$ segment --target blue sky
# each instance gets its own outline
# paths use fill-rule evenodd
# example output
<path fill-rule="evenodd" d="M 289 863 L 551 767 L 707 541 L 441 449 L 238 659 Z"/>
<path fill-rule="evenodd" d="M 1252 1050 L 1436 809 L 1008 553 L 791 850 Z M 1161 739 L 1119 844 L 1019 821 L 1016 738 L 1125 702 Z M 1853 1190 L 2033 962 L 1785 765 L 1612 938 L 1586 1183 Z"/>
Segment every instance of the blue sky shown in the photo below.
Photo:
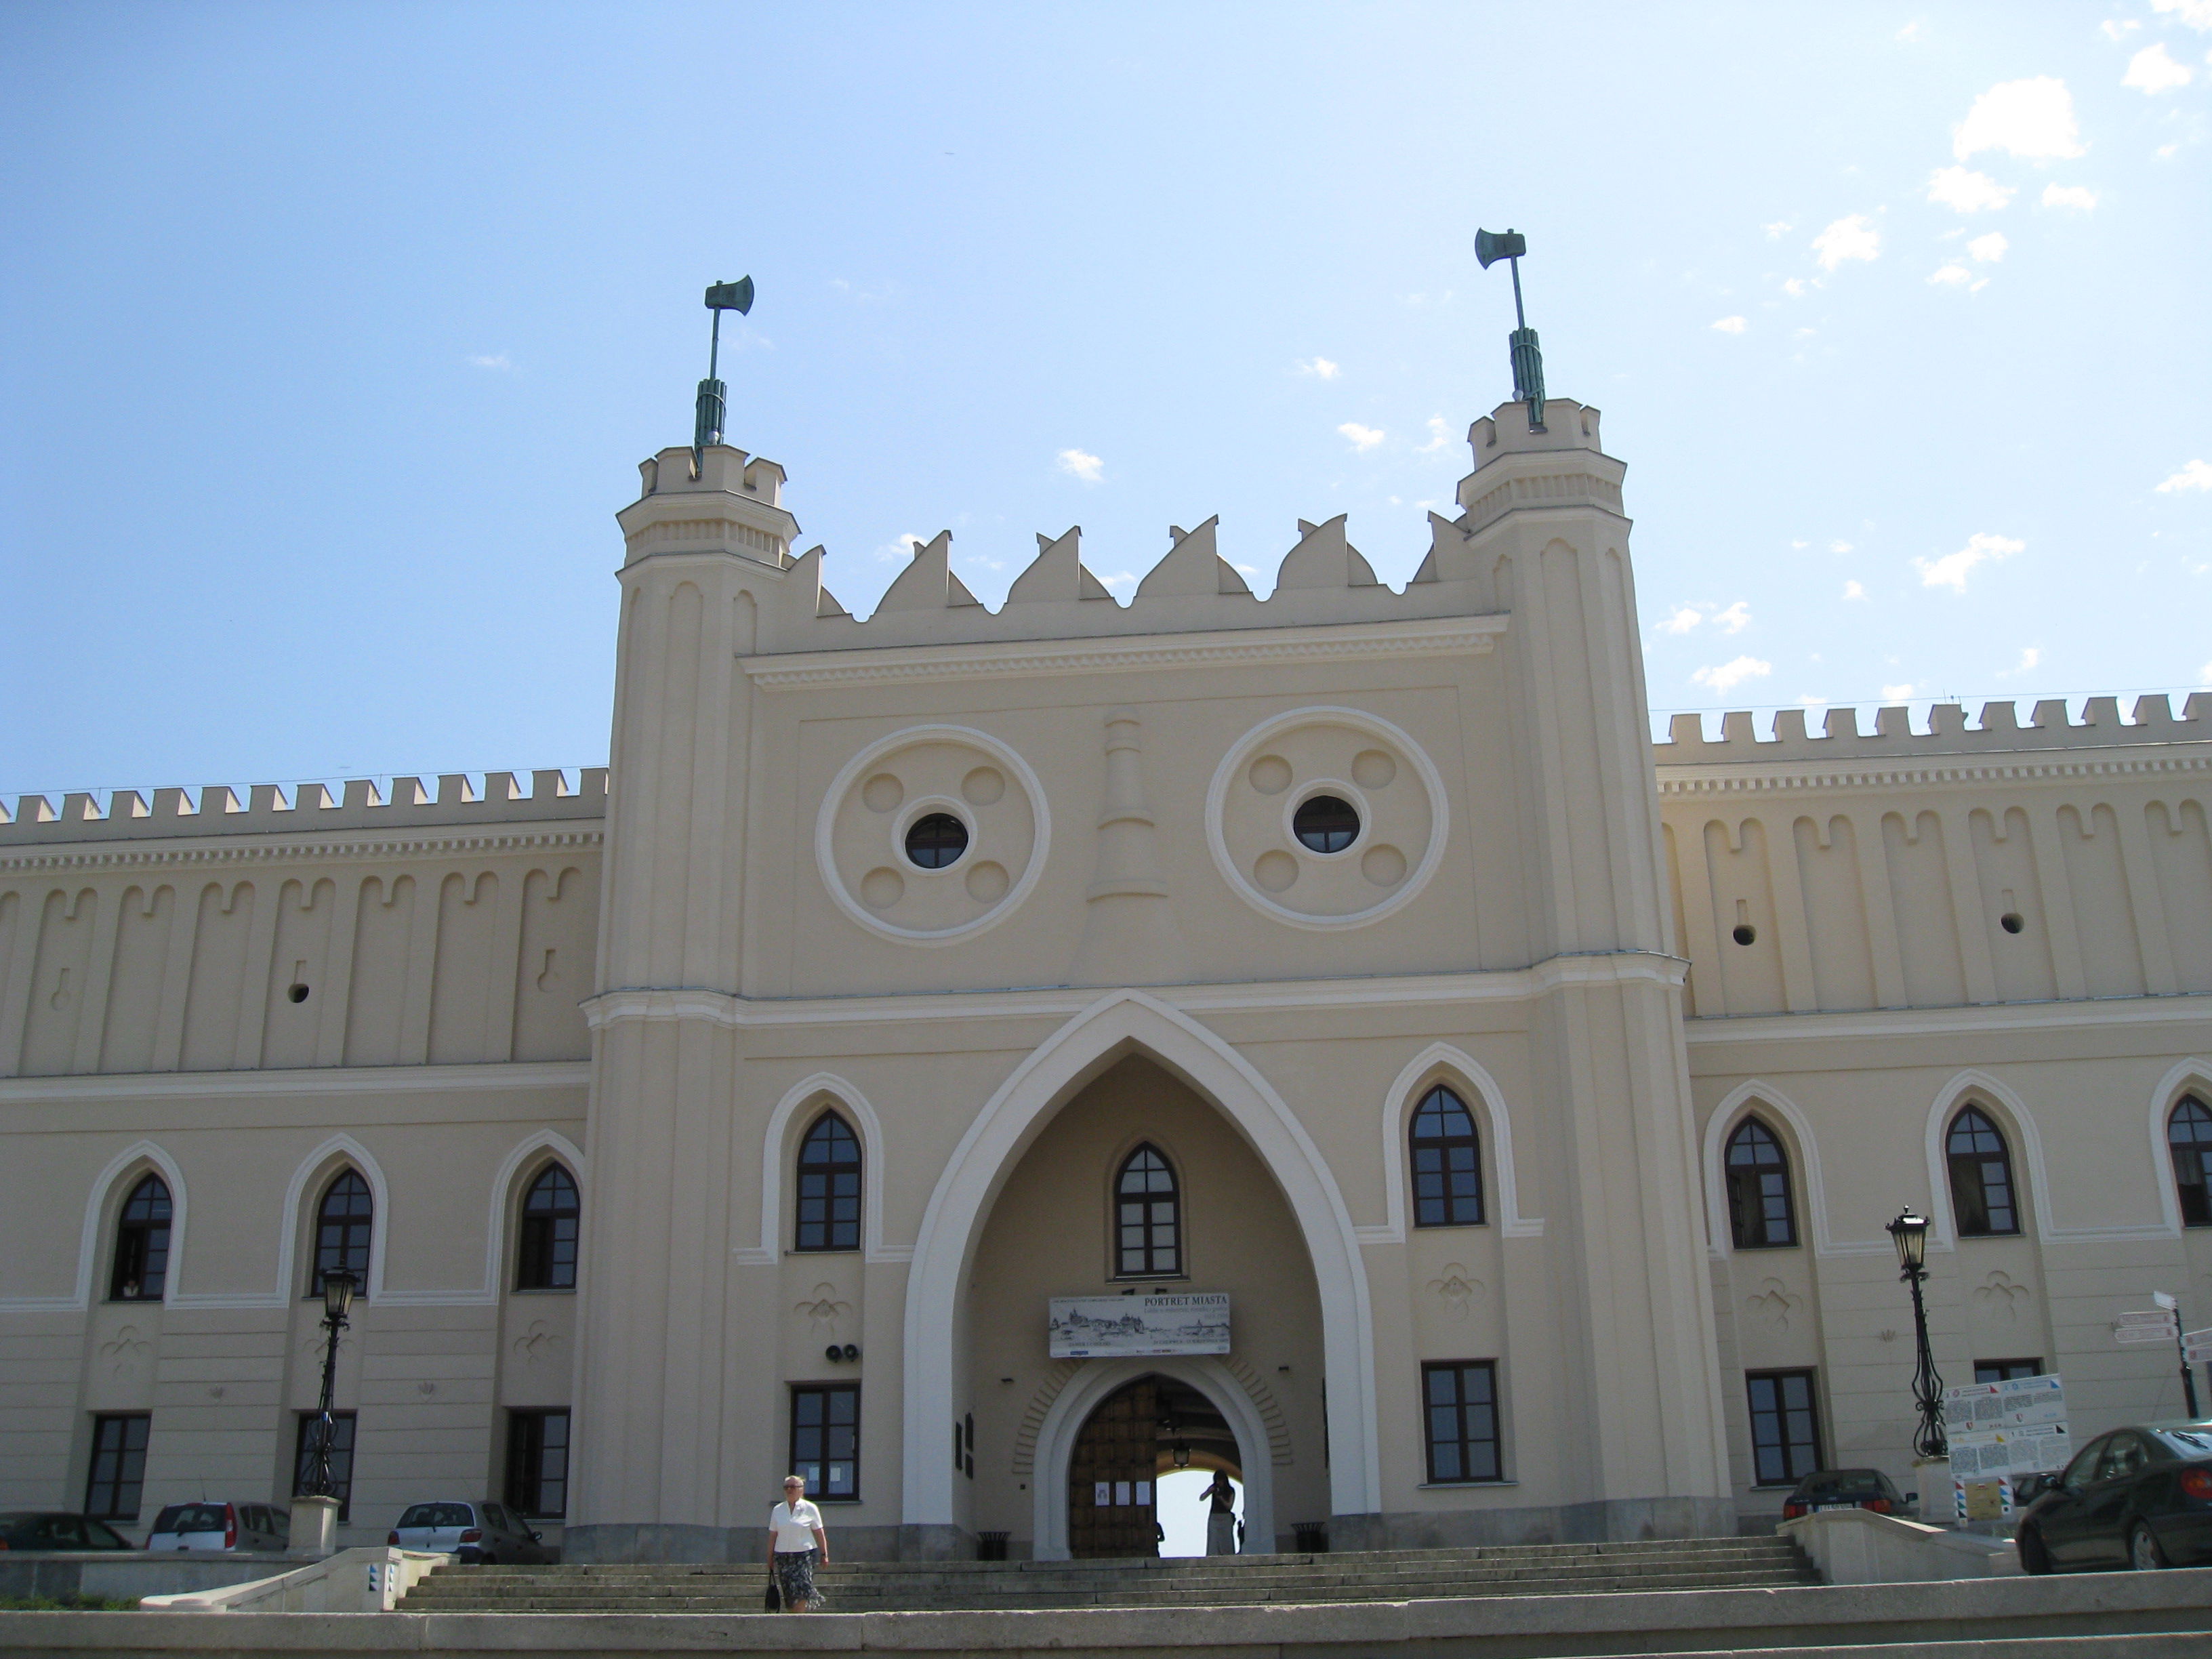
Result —
<path fill-rule="evenodd" d="M 619 508 L 645 454 L 685 441 L 706 347 L 705 283 L 750 272 L 760 302 L 724 353 L 732 441 L 787 466 L 791 504 L 844 602 L 864 612 L 905 558 L 902 538 L 952 530 L 956 568 L 994 604 L 1046 533 L 1083 526 L 1086 561 L 1125 594 L 1181 525 L 1221 514 L 1220 547 L 1264 590 L 1300 519 L 1349 512 L 1352 540 L 1397 584 L 1426 547 L 1424 515 L 1468 468 L 1465 428 L 1507 395 L 1510 289 L 1471 256 L 1475 228 L 1517 226 L 1551 391 L 1601 407 L 1607 448 L 1626 459 L 1653 704 L 1658 709 L 2191 689 L 2212 678 L 2211 0 L 2001 4 L 789 6 L 15 4 L 0 24 L 0 793 L 598 763 L 606 757 Z"/>

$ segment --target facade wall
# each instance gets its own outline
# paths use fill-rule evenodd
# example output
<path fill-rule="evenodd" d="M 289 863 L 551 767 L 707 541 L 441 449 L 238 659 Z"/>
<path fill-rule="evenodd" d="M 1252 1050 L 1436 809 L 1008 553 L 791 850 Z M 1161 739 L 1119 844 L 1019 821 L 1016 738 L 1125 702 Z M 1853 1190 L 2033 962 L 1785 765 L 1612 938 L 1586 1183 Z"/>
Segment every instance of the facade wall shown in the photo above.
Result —
<path fill-rule="evenodd" d="M 376 1198 L 371 1284 L 340 1354 L 338 1404 L 359 1411 L 353 1536 L 374 1541 L 407 1501 L 498 1492 L 508 1412 L 572 1407 L 577 1437 L 565 1540 L 575 1556 L 744 1557 L 787 1462 L 793 1384 L 859 1384 L 861 1489 L 831 1516 L 849 1554 L 953 1553 L 985 1529 L 1048 1553 L 1051 1472 L 1109 1372 L 1045 1355 L 1044 1300 L 1102 1291 L 1107 1174 L 1133 1137 L 1158 1136 L 1187 1181 L 1193 1287 L 1233 1294 L 1235 1351 L 1172 1373 L 1218 1401 L 1284 1533 L 1328 1519 L 1339 1547 L 1707 1532 L 1779 1507 L 1755 1475 L 1746 1372 L 1811 1371 L 1826 1460 L 1909 1469 L 1911 1317 L 1881 1224 L 1908 1203 L 1934 1218 L 1929 1295 L 1940 1367 L 2032 1358 L 2067 1376 L 2077 1433 L 2179 1409 L 2172 1361 L 2109 1341 L 2111 1316 L 2162 1288 L 2212 1323 L 2212 1230 L 2182 1227 L 2163 1137 L 2173 1102 L 2211 1080 L 2212 901 L 2203 706 L 1985 710 L 1809 736 L 1794 714 L 1756 743 L 1746 717 L 1650 744 L 1618 463 L 1598 449 L 1595 412 L 1559 399 L 1539 434 L 1512 405 L 1472 431 L 1476 468 L 1407 590 L 1381 587 L 1337 520 L 1304 526 L 1264 602 L 1214 552 L 1212 523 L 1183 532 L 1125 606 L 1084 569 L 1076 532 L 1049 540 L 997 613 L 973 603 L 931 542 L 863 624 L 844 612 L 781 501 L 781 470 L 730 449 L 663 452 L 626 511 L 612 791 L 603 775 L 347 790 L 22 802 L 0 825 L 0 1504 L 76 1504 L 98 1413 L 153 1413 L 145 1499 L 286 1494 L 295 1413 L 313 1405 L 321 1345 L 307 1291 L 312 1206 L 335 1174 L 360 1170 Z M 1426 1480 L 1420 1367 L 1443 1359 L 1497 1364 L 1504 1480 L 1472 1486 Z M 1468 1103 L 1482 1146 L 1482 1223 L 1413 1225 L 1406 1123 L 1436 1082 Z M 866 1198 L 857 1249 L 795 1250 L 797 1145 L 825 1109 L 861 1139 Z M 1967 1100 L 2007 1136 L 2025 1218 L 2018 1237 L 1960 1237 L 1940 1144 Z M 514 1291 L 520 1192 L 556 1158 L 584 1194 L 579 1291 Z M 1787 1152 L 1797 1242 L 1736 1249 L 1720 1161 L 1747 1114 Z M 160 1170 L 179 1209 L 165 1301 L 108 1300 L 117 1208 L 144 1171 Z M 1333 860 L 1297 850 L 1289 811 L 1321 787 L 1356 802 L 1362 839 Z M 897 850 L 921 811 L 960 817 L 969 852 L 932 872 Z M 949 1436 L 975 1418 L 975 1474 L 950 1467 Z"/>

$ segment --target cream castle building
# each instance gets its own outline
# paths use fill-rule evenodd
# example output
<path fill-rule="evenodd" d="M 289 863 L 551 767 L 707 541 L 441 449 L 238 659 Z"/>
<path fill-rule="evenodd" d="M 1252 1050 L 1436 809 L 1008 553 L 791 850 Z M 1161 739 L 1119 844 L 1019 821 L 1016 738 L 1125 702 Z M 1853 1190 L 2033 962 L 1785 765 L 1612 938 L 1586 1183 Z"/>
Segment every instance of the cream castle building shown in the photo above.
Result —
<path fill-rule="evenodd" d="M 319 1269 L 366 1273 L 337 1370 L 349 1540 L 376 1542 L 410 1501 L 492 1496 L 584 1559 L 753 1556 L 781 1474 L 804 1467 L 848 1557 L 966 1554 L 988 1533 L 1036 1558 L 1149 1550 L 1153 1480 L 1182 1460 L 1240 1479 L 1251 1550 L 1324 1524 L 1334 1547 L 1733 1533 L 1814 1466 L 1877 1464 L 1911 1487 L 1912 1314 L 1882 1224 L 1907 1204 L 1931 1218 L 1929 1316 L 1942 1375 L 2063 1373 L 2076 1435 L 2182 1409 L 2174 1353 L 2113 1342 L 2112 1317 L 2164 1290 L 2212 1325 L 2212 702 L 1936 708 L 1923 732 L 1898 708 L 1755 736 L 1748 714 L 1650 741 L 1621 482 L 1592 409 L 1554 399 L 1539 431 L 1515 403 L 1472 428 L 1473 469 L 1406 590 L 1380 586 L 1338 520 L 1305 526 L 1263 602 L 1195 528 L 1120 604 L 1058 538 L 990 611 L 926 544 L 864 623 L 830 595 L 769 462 L 726 447 L 662 451 L 625 509 L 611 772 L 318 787 L 22 799 L 0 823 L 0 1506 L 84 1509 L 143 1528 L 171 1500 L 286 1501 L 321 1373 Z M 1226 1352 L 1054 1358 L 1052 1301 L 1226 1294 Z"/>

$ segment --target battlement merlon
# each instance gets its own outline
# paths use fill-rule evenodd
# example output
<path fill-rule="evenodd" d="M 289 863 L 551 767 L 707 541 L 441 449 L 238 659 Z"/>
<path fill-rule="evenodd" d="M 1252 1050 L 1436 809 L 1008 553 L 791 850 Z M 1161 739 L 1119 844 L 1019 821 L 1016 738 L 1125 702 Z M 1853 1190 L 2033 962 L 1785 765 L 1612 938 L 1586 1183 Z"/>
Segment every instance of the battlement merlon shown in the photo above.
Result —
<path fill-rule="evenodd" d="M 605 818 L 607 797 L 607 769 L 585 768 L 572 792 L 561 769 L 535 770 L 526 794 L 512 772 L 489 772 L 480 794 L 466 774 L 441 775 L 434 797 L 416 776 L 396 777 L 388 793 L 380 794 L 371 779 L 349 780 L 335 800 L 323 783 L 301 783 L 289 793 L 273 784 L 252 785 L 243 803 L 227 785 L 205 786 L 196 804 L 181 787 L 155 789 L 150 802 L 137 790 L 113 790 L 103 814 L 89 791 L 66 793 L 58 812 L 43 795 L 24 795 L 9 805 L 0 800 L 0 851 L 22 846 L 246 835 L 292 835 L 331 831 L 410 832 L 441 827 L 493 830 L 521 824 Z"/>
<path fill-rule="evenodd" d="M 781 506 L 781 491 L 787 477 L 780 465 L 727 446 L 712 446 L 702 451 L 695 473 L 692 451 L 687 447 L 669 447 L 640 465 L 641 496 L 616 514 L 626 540 L 625 565 L 654 555 L 729 552 L 782 571 L 793 563 L 791 547 L 800 531 L 797 520 Z"/>
<path fill-rule="evenodd" d="M 2117 696 L 2088 697 L 2080 721 L 2069 720 L 2065 699 L 2038 700 L 2023 724 L 2014 702 L 1993 700 L 1982 705 L 1978 724 L 1969 728 L 1963 704 L 1933 704 L 1926 732 L 1912 731 L 1908 708 L 1891 705 L 1876 710 L 1872 732 L 1861 732 L 1856 708 L 1827 710 L 1820 735 L 1808 732 L 1805 709 L 1784 709 L 1776 714 L 1772 737 L 1759 738 L 1751 711 L 1731 711 L 1723 715 L 1721 737 L 1708 738 L 1699 714 L 1672 715 L 1668 740 L 1654 744 L 1654 758 L 1662 775 L 1673 769 L 1692 765 L 1924 761 L 1942 757 L 2159 744 L 2212 744 L 2212 691 L 2190 694 L 2178 719 L 2165 693 L 2138 696 L 2129 720 L 2123 722 Z"/>

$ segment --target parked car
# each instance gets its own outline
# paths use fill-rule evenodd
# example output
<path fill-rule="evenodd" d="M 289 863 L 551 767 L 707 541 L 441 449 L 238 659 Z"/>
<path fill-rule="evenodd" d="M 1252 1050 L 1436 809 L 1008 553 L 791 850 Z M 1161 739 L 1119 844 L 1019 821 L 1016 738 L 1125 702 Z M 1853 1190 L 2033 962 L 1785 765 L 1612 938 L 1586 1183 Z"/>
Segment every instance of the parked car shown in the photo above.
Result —
<path fill-rule="evenodd" d="M 2140 1570 L 2212 1563 L 2212 1420 L 2155 1422 L 2117 1429 L 2088 1443 L 2023 1513 L 2015 1533 L 2021 1565 L 2030 1573 L 2129 1567 Z"/>
<path fill-rule="evenodd" d="M 42 1551 L 131 1550 L 136 1547 L 128 1540 L 100 1521 L 73 1513 L 27 1510 L 0 1511 L 0 1550 Z"/>
<path fill-rule="evenodd" d="M 1900 1495 L 1890 1480 L 1877 1468 L 1819 1470 L 1804 1477 L 1784 1501 L 1783 1515 L 1786 1521 L 1817 1510 L 1861 1508 L 1877 1513 L 1901 1516 L 1917 1493 Z"/>
<path fill-rule="evenodd" d="M 412 1550 L 455 1553 L 464 1564 L 541 1564 L 553 1558 L 542 1546 L 541 1535 L 504 1506 L 495 1503 L 447 1501 L 416 1504 L 404 1511 L 388 1537 L 389 1545 Z"/>
<path fill-rule="evenodd" d="M 148 1551 L 281 1552 L 288 1548 L 289 1528 L 289 1512 L 269 1504 L 203 1501 L 168 1504 L 160 1511 L 145 1544 Z"/>

